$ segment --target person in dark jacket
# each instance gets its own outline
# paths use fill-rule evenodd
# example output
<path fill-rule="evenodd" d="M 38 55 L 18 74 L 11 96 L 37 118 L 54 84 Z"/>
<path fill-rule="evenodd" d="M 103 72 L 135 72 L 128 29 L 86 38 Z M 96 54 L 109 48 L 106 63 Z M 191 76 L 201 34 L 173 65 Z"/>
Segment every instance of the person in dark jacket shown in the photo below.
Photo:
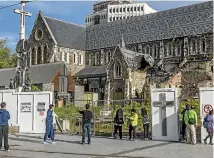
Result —
<path fill-rule="evenodd" d="M 123 112 L 121 108 L 117 110 L 116 115 L 114 121 L 115 125 L 114 126 L 114 139 L 117 139 L 117 130 L 119 130 L 119 136 L 122 141 L 122 126 L 124 123 Z"/>
<path fill-rule="evenodd" d="M 52 144 L 55 144 L 56 142 L 54 138 L 53 120 L 54 116 L 53 117 L 54 113 L 53 115 L 53 109 L 54 105 L 50 104 L 52 105 L 49 105 L 49 108 L 47 112 L 46 123 L 46 132 L 44 136 L 44 142 L 42 143 L 47 144 L 48 144 L 47 140 L 46 142 L 48 135 L 50 135 L 52 142 Z"/>
<path fill-rule="evenodd" d="M 150 122 L 148 113 L 146 109 L 144 108 L 141 109 L 141 114 L 143 118 L 143 122 L 144 134 L 144 140 L 148 140 L 149 138 L 149 124 Z"/>
<path fill-rule="evenodd" d="M 8 151 L 9 150 L 8 139 L 8 128 L 9 130 L 8 123 L 9 118 L 10 120 L 10 115 L 8 111 L 6 109 L 6 103 L 4 102 L 1 103 L 0 116 L 0 149 L 2 146 L 2 139 L 4 136 L 4 145 L 5 151 Z"/>
<path fill-rule="evenodd" d="M 184 119 L 185 114 L 188 110 L 189 108 L 190 110 L 190 105 L 187 104 L 185 108 L 182 112 L 181 115 L 182 113 L 182 133 L 181 131 L 182 137 L 182 142 L 186 141 L 185 140 L 186 130 L 186 125 Z"/>
<path fill-rule="evenodd" d="M 209 144 L 212 145 L 213 145 L 213 131 L 214 127 L 213 120 L 213 110 L 209 111 L 210 112 L 206 115 L 205 119 L 206 129 L 208 134 L 206 138 L 204 139 L 204 143 L 207 144 L 207 139 L 210 138 L 210 140 Z"/>
<path fill-rule="evenodd" d="M 92 143 L 91 142 L 91 121 L 93 117 L 93 115 L 91 111 L 88 109 L 90 109 L 90 105 L 88 104 L 85 105 L 86 109 L 87 110 L 79 111 L 80 114 L 82 114 L 82 124 L 83 122 L 82 130 L 83 128 L 82 135 L 82 143 L 80 144 L 85 144 L 85 140 L 86 134 L 87 132 L 88 138 L 88 144 Z"/>

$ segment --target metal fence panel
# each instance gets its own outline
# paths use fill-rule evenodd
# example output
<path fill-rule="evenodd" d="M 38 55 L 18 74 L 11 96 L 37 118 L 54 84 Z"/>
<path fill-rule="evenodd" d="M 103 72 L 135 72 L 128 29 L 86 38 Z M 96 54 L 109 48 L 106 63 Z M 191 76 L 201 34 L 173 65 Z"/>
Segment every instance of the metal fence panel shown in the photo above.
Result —
<path fill-rule="evenodd" d="M 146 108 L 149 114 L 150 117 L 150 123 L 152 119 L 151 114 L 151 104 L 150 100 L 136 99 L 133 99 L 129 100 L 99 100 L 95 101 L 89 100 L 77 100 L 68 102 L 67 100 L 65 107 L 66 108 L 60 108 L 56 111 L 60 116 L 61 118 L 65 118 L 69 120 L 70 122 L 70 132 L 74 134 L 82 134 L 82 117 L 77 110 L 81 110 L 85 109 L 85 105 L 86 103 L 91 104 L 90 109 L 93 113 L 92 130 L 91 128 L 92 135 L 97 136 L 112 136 L 114 129 L 114 119 L 117 109 L 122 108 L 123 110 L 125 122 L 123 126 L 123 134 L 124 136 L 128 136 L 128 132 L 127 119 L 126 119 L 130 114 L 131 109 L 134 108 L 136 109 L 139 117 L 138 124 L 138 126 L 136 130 L 136 133 L 138 137 L 142 137 L 144 131 L 143 130 L 143 123 L 141 114 L 140 110 L 144 107 Z M 182 118 L 181 112 L 184 109 L 186 104 L 194 105 L 199 116 L 200 107 L 199 104 L 199 100 L 198 98 L 186 100 L 188 99 L 185 99 L 179 98 L 179 115 L 181 120 Z M 150 124 L 150 135 L 151 133 L 151 123 Z M 197 135 L 199 136 L 199 131 L 197 131 Z M 81 103 L 81 106 L 77 106 L 80 105 Z"/>

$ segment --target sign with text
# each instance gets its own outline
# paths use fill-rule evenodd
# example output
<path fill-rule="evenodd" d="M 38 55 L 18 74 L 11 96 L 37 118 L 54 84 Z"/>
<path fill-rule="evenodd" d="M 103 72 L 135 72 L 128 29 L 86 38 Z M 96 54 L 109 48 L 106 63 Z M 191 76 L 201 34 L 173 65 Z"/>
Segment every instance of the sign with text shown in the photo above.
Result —
<path fill-rule="evenodd" d="M 31 102 L 24 102 L 19 105 L 21 105 L 20 108 L 20 112 L 24 113 L 24 112 L 28 113 L 32 113 L 31 112 L 32 105 Z"/>
<path fill-rule="evenodd" d="M 45 111 L 45 102 L 38 102 L 37 107 L 37 111 L 41 112 L 44 111 Z"/>
<path fill-rule="evenodd" d="M 200 112 L 201 124 L 203 123 L 204 119 L 209 112 L 210 111 L 214 109 L 214 98 L 213 100 L 214 92 L 214 87 L 202 87 L 204 88 L 200 88 Z M 201 128 L 201 142 L 203 142 L 203 140 L 207 135 L 207 131 L 202 125 Z"/>

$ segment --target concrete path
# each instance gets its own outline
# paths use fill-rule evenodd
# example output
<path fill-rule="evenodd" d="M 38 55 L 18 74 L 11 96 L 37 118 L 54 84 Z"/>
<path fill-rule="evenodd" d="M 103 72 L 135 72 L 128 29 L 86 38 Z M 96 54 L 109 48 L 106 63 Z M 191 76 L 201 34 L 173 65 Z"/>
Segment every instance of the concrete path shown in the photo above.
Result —
<path fill-rule="evenodd" d="M 83 145 L 80 144 L 81 137 L 77 136 L 67 135 L 56 135 L 57 144 L 48 144 L 46 145 L 42 144 L 42 135 L 36 134 L 32 135 L 28 134 L 16 136 L 10 135 L 10 141 L 9 139 L 10 147 L 11 151 L 7 152 L 3 151 L 4 150 L 0 151 L 0 157 L 5 158 L 9 157 L 20 158 L 83 158 L 117 158 L 121 157 L 128 158 L 212 158 L 213 152 L 213 146 L 200 144 L 194 145 L 190 145 L 179 143 L 166 142 L 158 141 L 149 141 L 137 140 L 133 142 L 126 140 L 114 140 L 110 138 L 92 138 L 92 144 L 90 145 L 87 144 Z"/>

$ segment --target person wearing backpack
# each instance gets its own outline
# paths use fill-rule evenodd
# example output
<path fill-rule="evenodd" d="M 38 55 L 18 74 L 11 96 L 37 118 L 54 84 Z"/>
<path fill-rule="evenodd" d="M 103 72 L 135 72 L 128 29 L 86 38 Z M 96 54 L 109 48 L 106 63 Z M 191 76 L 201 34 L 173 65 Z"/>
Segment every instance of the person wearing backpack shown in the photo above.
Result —
<path fill-rule="evenodd" d="M 207 144 L 207 139 L 210 138 L 210 143 L 208 144 L 213 145 L 213 127 L 214 129 L 213 122 L 213 110 L 212 110 L 210 111 L 209 112 L 204 119 L 204 126 L 207 130 L 208 135 L 207 136 L 204 140 L 204 144 Z"/>
<path fill-rule="evenodd" d="M 144 134 L 144 140 L 148 140 L 149 136 L 149 124 L 150 122 L 148 113 L 146 109 L 144 108 L 141 109 L 141 114 L 143 118 L 143 122 Z"/>
<path fill-rule="evenodd" d="M 194 106 L 190 107 L 189 105 L 188 108 L 184 116 L 184 120 L 186 125 L 186 130 L 187 144 L 191 144 L 191 142 L 194 146 L 196 143 L 196 133 L 197 119 L 197 115 L 194 109 Z"/>
<path fill-rule="evenodd" d="M 121 108 L 117 110 L 116 115 L 114 121 L 115 125 L 114 126 L 114 139 L 117 139 L 117 132 L 119 129 L 119 136 L 122 141 L 122 126 L 124 123 L 123 112 Z"/>

